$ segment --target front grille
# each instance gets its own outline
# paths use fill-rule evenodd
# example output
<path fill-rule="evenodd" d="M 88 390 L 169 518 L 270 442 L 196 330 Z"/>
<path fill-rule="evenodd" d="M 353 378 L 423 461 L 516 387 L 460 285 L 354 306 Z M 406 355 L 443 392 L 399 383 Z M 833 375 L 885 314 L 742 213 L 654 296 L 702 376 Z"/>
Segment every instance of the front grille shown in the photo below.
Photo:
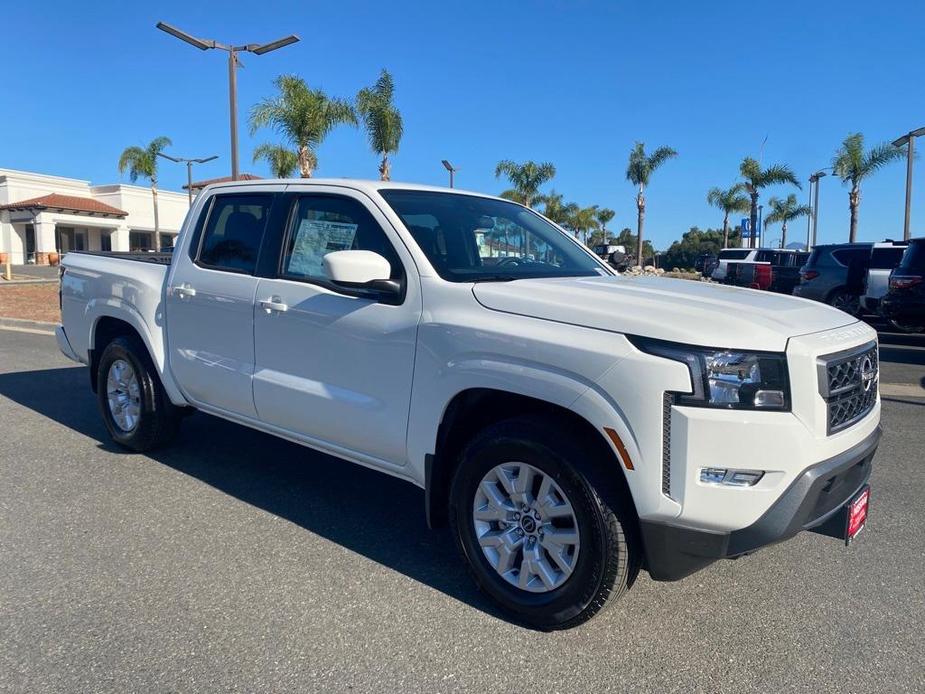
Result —
<path fill-rule="evenodd" d="M 819 390 L 827 405 L 827 433 L 833 434 L 850 426 L 864 417 L 873 407 L 876 402 L 878 389 L 879 371 L 878 351 L 876 343 L 868 344 L 842 352 L 823 356 L 818 359 Z"/>

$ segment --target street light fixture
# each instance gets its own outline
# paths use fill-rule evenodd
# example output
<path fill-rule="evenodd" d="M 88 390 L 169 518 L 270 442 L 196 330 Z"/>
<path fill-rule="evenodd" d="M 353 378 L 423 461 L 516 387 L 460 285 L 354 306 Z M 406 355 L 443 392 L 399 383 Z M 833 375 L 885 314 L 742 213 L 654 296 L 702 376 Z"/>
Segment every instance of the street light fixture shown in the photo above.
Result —
<path fill-rule="evenodd" d="M 237 109 L 236 67 L 240 64 L 240 59 L 236 56 L 240 52 L 249 52 L 257 55 L 261 55 L 294 43 L 300 40 L 298 36 L 293 34 L 265 44 L 249 44 L 236 46 L 223 44 L 211 39 L 204 39 L 193 36 L 177 28 L 163 22 L 158 22 L 155 27 L 201 50 L 218 49 L 228 52 L 229 97 L 230 105 L 231 157 L 232 179 L 237 181 L 238 177 Z"/>
<path fill-rule="evenodd" d="M 159 156 L 177 163 L 185 163 L 187 168 L 187 175 L 188 181 L 187 185 L 189 206 L 192 206 L 192 177 L 191 172 L 193 163 L 201 164 L 208 162 L 218 158 L 218 154 L 204 158 L 189 158 L 175 157 L 162 152 L 157 152 Z"/>
<path fill-rule="evenodd" d="M 894 141 L 892 146 L 899 147 L 907 143 L 907 161 L 906 180 L 905 203 L 904 228 L 904 240 L 910 239 L 911 206 L 912 186 L 912 176 L 914 152 L 914 142 L 915 138 L 925 134 L 925 126 L 912 131 Z"/>
<path fill-rule="evenodd" d="M 449 173 L 449 187 L 452 188 L 454 187 L 454 173 L 459 170 L 452 166 L 447 159 L 442 160 L 442 164 Z"/>

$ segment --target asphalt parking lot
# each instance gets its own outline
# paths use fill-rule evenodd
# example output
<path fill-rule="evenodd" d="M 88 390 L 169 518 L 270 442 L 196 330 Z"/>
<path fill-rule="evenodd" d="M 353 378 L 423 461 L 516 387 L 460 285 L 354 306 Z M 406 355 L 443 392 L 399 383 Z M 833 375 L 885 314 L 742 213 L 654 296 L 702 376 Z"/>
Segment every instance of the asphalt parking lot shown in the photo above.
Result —
<path fill-rule="evenodd" d="M 0 692 L 378 691 L 661 692 L 710 691 L 925 692 L 925 597 L 925 396 L 925 344 L 925 336 L 884 335 L 881 356 L 884 387 L 883 440 L 873 472 L 871 522 L 851 548 L 810 533 L 738 561 L 720 563 L 676 584 L 656 584 L 643 574 L 623 601 L 581 628 L 546 635 L 507 622 L 471 585 L 446 531 L 426 530 L 422 492 L 405 483 L 199 413 L 187 420 L 174 447 L 149 456 L 129 454 L 110 445 L 88 386 L 87 371 L 63 358 L 48 335 L 0 331 Z"/>

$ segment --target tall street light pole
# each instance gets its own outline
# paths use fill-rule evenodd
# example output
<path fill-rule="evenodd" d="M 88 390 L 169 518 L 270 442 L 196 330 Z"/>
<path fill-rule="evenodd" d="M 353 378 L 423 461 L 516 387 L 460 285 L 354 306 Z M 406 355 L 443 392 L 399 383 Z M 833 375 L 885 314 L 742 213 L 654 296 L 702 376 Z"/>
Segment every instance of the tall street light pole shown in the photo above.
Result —
<path fill-rule="evenodd" d="M 925 134 L 925 126 L 924 127 L 914 130 L 899 138 L 891 143 L 896 147 L 900 147 L 905 144 L 907 145 L 907 162 L 906 179 L 905 202 L 904 229 L 904 239 L 909 240 L 911 236 L 910 226 L 911 216 L 912 178 L 914 151 L 914 141 L 916 137 Z"/>
<path fill-rule="evenodd" d="M 174 162 L 186 164 L 188 181 L 187 185 L 189 206 L 192 206 L 192 165 L 195 163 L 199 164 L 208 162 L 218 158 L 218 154 L 205 158 L 189 158 L 175 157 L 158 151 L 157 155 Z"/>
<path fill-rule="evenodd" d="M 457 169 L 452 166 L 447 159 L 442 160 L 442 164 L 449 173 L 449 187 L 452 188 L 454 187 L 454 175 Z"/>
<path fill-rule="evenodd" d="M 815 180 L 812 174 L 809 178 L 808 199 L 808 206 L 810 210 L 810 214 L 807 215 L 807 225 L 806 248 L 807 252 L 812 250 L 812 223 L 814 206 L 813 208 L 813 188 L 815 184 Z"/>
<path fill-rule="evenodd" d="M 819 201 L 819 179 L 826 176 L 827 174 L 825 170 L 819 170 L 810 177 L 810 181 L 815 184 L 814 197 L 814 201 L 812 207 L 813 226 L 812 229 L 812 244 L 814 247 L 817 243 L 818 217 Z"/>
<path fill-rule="evenodd" d="M 237 97 L 236 68 L 241 64 L 237 54 L 241 52 L 250 52 L 258 56 L 300 41 L 299 37 L 293 34 L 266 44 L 248 44 L 235 46 L 223 44 L 211 39 L 201 39 L 186 33 L 179 29 L 163 22 L 158 22 L 155 27 L 201 50 L 216 49 L 227 51 L 228 55 L 231 155 L 232 180 L 237 180 L 239 172 L 238 167 L 237 108 Z"/>

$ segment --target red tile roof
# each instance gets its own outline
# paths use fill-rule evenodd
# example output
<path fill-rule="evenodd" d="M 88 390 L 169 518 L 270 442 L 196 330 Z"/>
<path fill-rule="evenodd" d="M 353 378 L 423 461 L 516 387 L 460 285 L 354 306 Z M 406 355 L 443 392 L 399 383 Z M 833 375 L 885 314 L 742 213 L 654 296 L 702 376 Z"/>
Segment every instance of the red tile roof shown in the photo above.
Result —
<path fill-rule="evenodd" d="M 196 181 L 192 182 L 191 187 L 194 190 L 200 190 L 205 187 L 212 184 L 230 182 L 234 179 L 230 176 L 216 178 L 200 181 Z M 263 177 L 247 173 L 240 173 L 237 180 L 261 180 Z M 187 189 L 188 185 L 183 185 L 183 190 Z"/>
<path fill-rule="evenodd" d="M 0 209 L 18 210 L 29 209 L 59 209 L 65 211 L 95 215 L 125 217 L 129 213 L 91 198 L 56 194 L 57 193 L 2 205 Z"/>

